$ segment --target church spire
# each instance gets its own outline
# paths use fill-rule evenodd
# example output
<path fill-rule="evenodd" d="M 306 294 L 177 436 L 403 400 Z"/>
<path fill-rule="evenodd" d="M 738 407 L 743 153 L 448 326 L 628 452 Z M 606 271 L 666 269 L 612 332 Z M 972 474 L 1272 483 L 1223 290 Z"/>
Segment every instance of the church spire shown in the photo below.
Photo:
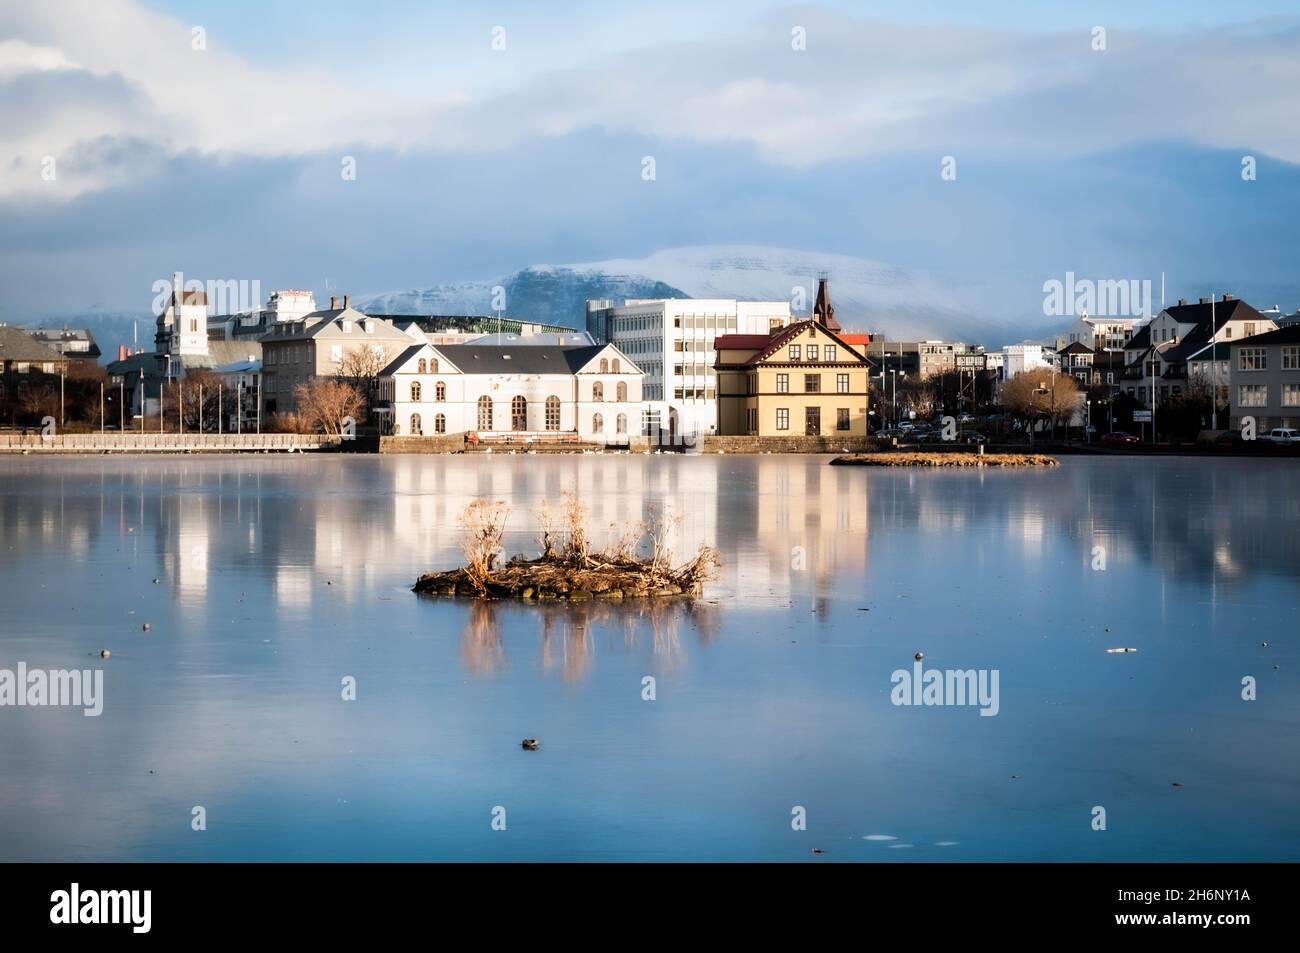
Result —
<path fill-rule="evenodd" d="M 813 320 L 822 325 L 832 332 L 839 332 L 843 329 L 836 321 L 834 315 L 834 308 L 831 302 L 828 287 L 828 276 L 824 272 L 819 275 L 819 282 L 817 295 L 813 313 Z"/>

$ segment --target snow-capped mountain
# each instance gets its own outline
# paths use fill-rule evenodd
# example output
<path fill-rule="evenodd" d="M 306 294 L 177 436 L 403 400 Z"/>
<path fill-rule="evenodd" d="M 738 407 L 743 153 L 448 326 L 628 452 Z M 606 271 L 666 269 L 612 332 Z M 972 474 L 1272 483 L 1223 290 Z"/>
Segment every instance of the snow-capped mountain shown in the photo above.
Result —
<path fill-rule="evenodd" d="M 361 297 L 362 309 L 387 314 L 409 313 L 490 314 L 493 286 L 505 288 L 505 312 L 513 317 L 573 326 L 583 325 L 586 299 L 678 297 L 797 301 L 802 288 L 803 314 L 811 309 L 820 272 L 827 273 L 838 320 L 847 329 L 882 331 L 894 339 L 961 338 L 995 347 L 1020 336 L 1007 322 L 989 321 L 964 302 L 987 299 L 979 288 L 958 288 L 954 283 L 886 263 L 852 257 L 761 246 L 711 245 L 662 250 L 643 258 L 552 266 L 533 266 L 495 280 L 438 285 L 425 289 Z"/>

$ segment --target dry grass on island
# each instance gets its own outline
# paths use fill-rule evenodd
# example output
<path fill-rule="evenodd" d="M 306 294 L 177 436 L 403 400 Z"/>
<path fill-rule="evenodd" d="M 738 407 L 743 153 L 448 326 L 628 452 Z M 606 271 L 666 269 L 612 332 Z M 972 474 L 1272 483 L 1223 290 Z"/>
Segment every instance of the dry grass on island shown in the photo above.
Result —
<path fill-rule="evenodd" d="M 830 461 L 831 465 L 854 466 L 956 468 L 1054 467 L 1059 466 L 1059 461 L 1050 455 L 1029 453 L 988 453 L 984 454 L 949 452 L 882 452 L 851 454 L 836 457 Z"/>
<path fill-rule="evenodd" d="M 654 509 L 647 519 L 621 527 L 611 524 L 609 545 L 599 552 L 593 549 L 586 529 L 587 511 L 574 494 L 565 492 L 558 515 L 545 500 L 537 512 L 541 556 L 530 560 L 520 554 L 500 565 L 509 506 L 503 501 L 473 500 L 461 516 L 462 548 L 468 564 L 461 568 L 424 574 L 416 581 L 414 592 L 434 595 L 524 599 L 538 601 L 636 598 L 700 594 L 704 583 L 718 576 L 720 558 L 715 548 L 703 544 L 692 559 L 674 567 L 672 543 L 682 519 Z"/>

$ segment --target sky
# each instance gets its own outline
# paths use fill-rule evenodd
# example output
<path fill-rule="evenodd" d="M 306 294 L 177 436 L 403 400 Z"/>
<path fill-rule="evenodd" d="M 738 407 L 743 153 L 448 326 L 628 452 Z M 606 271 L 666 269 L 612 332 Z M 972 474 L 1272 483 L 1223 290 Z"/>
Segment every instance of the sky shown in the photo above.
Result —
<path fill-rule="evenodd" d="M 966 295 L 965 308 L 986 319 L 1043 326 L 1042 283 L 1070 272 L 1098 279 L 1167 278 L 1170 298 L 1231 291 L 1259 306 L 1300 307 L 1295 235 L 1300 183 L 1300 15 L 1293 2 L 1048 2 L 659 3 L 198 2 L 194 0 L 2 0 L 0 25 L 0 321 L 19 322 L 105 311 L 149 311 L 154 282 L 179 270 L 192 277 L 367 294 L 508 275 L 522 266 L 639 258 L 681 246 L 748 244 L 860 257 L 921 273 Z"/>

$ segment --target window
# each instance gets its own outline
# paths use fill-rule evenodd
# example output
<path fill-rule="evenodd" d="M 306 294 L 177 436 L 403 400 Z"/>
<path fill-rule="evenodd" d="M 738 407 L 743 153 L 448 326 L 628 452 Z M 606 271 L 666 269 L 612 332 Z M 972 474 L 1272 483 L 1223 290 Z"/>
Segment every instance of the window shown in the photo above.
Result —
<path fill-rule="evenodd" d="M 599 381 L 593 382 L 592 391 L 592 400 L 595 402 L 603 402 L 603 383 Z"/>
<path fill-rule="evenodd" d="M 446 399 L 446 387 L 445 382 L 439 381 L 435 385 L 435 399 L 439 402 L 444 402 Z"/>
<path fill-rule="evenodd" d="M 778 408 L 776 411 L 776 429 L 779 431 L 789 431 L 789 412 L 788 408 Z"/>
<path fill-rule="evenodd" d="M 545 405 L 545 429 L 548 431 L 558 431 L 560 428 L 560 401 L 557 396 L 551 395 L 546 398 Z"/>
<path fill-rule="evenodd" d="M 1242 407 L 1262 407 L 1267 406 L 1267 386 L 1260 384 L 1239 384 L 1238 405 Z"/>
<path fill-rule="evenodd" d="M 789 393 L 789 375 L 786 373 L 778 373 L 776 377 L 776 391 L 779 393 Z"/>
<path fill-rule="evenodd" d="M 427 373 L 427 363 L 426 359 L 422 358 L 417 361 L 417 373 L 422 374 Z"/>
<path fill-rule="evenodd" d="M 792 362 L 796 362 L 801 360 L 801 345 L 789 345 L 789 360 Z"/>
<path fill-rule="evenodd" d="M 1247 337 L 1253 336 L 1256 332 L 1256 325 L 1252 322 L 1247 322 L 1244 326 L 1244 336 Z"/>
<path fill-rule="evenodd" d="M 807 347 L 807 357 L 808 361 L 813 362 L 818 361 L 820 353 L 819 345 L 815 344 L 809 344 Z"/>
<path fill-rule="evenodd" d="M 850 430 L 850 417 L 848 408 L 837 408 L 837 423 L 836 427 L 837 431 L 846 431 Z"/>
<path fill-rule="evenodd" d="M 1238 352 L 1239 356 L 1239 371 L 1255 371 L 1267 369 L 1267 350 L 1263 348 L 1240 348 Z"/>
<path fill-rule="evenodd" d="M 421 418 L 419 414 L 412 414 L 410 418 L 410 435 L 422 435 L 422 431 Z"/>
<path fill-rule="evenodd" d="M 846 373 L 836 374 L 836 387 L 837 393 L 849 393 L 849 375 Z"/>
<path fill-rule="evenodd" d="M 616 419 L 616 432 L 619 434 L 627 434 L 627 415 L 619 413 Z"/>
<path fill-rule="evenodd" d="M 421 385 L 419 381 L 413 381 L 410 386 L 410 400 L 413 402 L 419 402 L 421 399 Z"/>
<path fill-rule="evenodd" d="M 620 360 L 616 358 L 612 360 L 611 369 L 613 373 L 620 373 Z"/>
<path fill-rule="evenodd" d="M 824 348 L 824 360 L 829 363 L 836 361 L 836 347 L 833 345 L 826 345 Z"/>
<path fill-rule="evenodd" d="M 331 362 L 338 363 L 342 361 L 343 355 L 341 345 L 336 344 L 331 346 L 330 353 Z"/>
<path fill-rule="evenodd" d="M 436 359 L 429 359 L 429 372 L 434 374 L 438 373 L 439 369 L 438 360 Z"/>
<path fill-rule="evenodd" d="M 628 398 L 627 395 L 627 383 L 624 381 L 619 381 L 616 385 L 616 400 L 619 402 L 626 402 Z"/>
<path fill-rule="evenodd" d="M 527 399 L 521 395 L 517 395 L 512 399 L 511 406 L 511 429 L 515 431 L 523 431 L 527 430 Z"/>
<path fill-rule="evenodd" d="M 592 433 L 599 434 L 603 433 L 603 418 L 601 414 L 597 413 L 593 415 L 592 422 Z"/>
<path fill-rule="evenodd" d="M 608 360 L 603 357 L 600 361 L 600 373 L 604 374 L 609 372 Z"/>
<path fill-rule="evenodd" d="M 804 393 L 820 393 L 820 374 L 804 374 Z"/>
<path fill-rule="evenodd" d="M 1300 384 L 1287 383 L 1282 385 L 1282 405 L 1289 407 L 1300 407 Z"/>
<path fill-rule="evenodd" d="M 1281 366 L 1282 370 L 1296 370 L 1300 369 L 1300 346 L 1284 346 L 1281 350 Z"/>
<path fill-rule="evenodd" d="M 435 416 L 435 432 L 439 434 L 446 434 L 446 416 L 440 413 Z"/>
<path fill-rule="evenodd" d="M 477 429 L 481 431 L 493 431 L 493 406 L 491 398 L 486 395 L 479 397 L 477 404 Z"/>
<path fill-rule="evenodd" d="M 194 318 L 190 318 L 190 333 L 197 333 L 198 329 L 198 321 Z"/>

